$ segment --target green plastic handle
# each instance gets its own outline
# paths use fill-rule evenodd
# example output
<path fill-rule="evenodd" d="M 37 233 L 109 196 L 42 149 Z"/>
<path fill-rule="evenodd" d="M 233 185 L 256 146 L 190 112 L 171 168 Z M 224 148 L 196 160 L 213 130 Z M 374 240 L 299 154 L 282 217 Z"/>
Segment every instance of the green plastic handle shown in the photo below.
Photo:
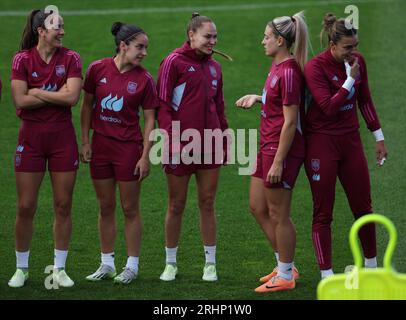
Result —
<path fill-rule="evenodd" d="M 360 247 L 357 238 L 358 233 L 361 227 L 366 224 L 371 222 L 375 222 L 383 224 L 389 232 L 389 240 L 388 245 L 385 252 L 383 264 L 383 268 L 390 270 L 392 257 L 396 246 L 397 238 L 397 233 L 396 229 L 394 225 L 389 219 L 382 215 L 378 214 L 367 214 L 356 220 L 353 225 L 351 229 L 349 238 L 350 242 L 350 246 L 354 259 L 355 266 L 362 269 L 362 259 Z"/>

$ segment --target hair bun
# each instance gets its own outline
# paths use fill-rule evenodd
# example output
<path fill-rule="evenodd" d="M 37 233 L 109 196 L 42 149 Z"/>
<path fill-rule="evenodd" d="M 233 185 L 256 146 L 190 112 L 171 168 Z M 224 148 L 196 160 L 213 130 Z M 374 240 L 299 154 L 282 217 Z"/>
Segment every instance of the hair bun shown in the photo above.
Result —
<path fill-rule="evenodd" d="M 195 18 L 196 17 L 201 15 L 197 12 L 193 12 L 195 13 L 192 13 L 192 15 L 191 19 Z"/>
<path fill-rule="evenodd" d="M 117 22 L 113 23 L 113 24 L 111 28 L 111 32 L 115 37 L 117 34 L 120 30 L 123 25 L 123 23 L 121 22 Z"/>
<path fill-rule="evenodd" d="M 332 13 L 327 13 L 324 17 L 324 25 L 326 29 L 328 29 L 332 27 L 333 25 L 337 20 L 336 16 Z"/>

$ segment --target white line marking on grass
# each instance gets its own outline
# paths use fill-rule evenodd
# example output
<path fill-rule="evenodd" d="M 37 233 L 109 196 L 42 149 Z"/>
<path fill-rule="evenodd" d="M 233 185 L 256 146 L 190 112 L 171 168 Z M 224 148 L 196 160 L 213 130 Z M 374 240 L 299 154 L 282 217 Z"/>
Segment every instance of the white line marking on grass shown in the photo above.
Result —
<path fill-rule="evenodd" d="M 293 7 L 297 6 L 302 7 L 319 6 L 323 6 L 337 4 L 351 4 L 374 3 L 382 3 L 381 0 L 332 0 L 328 1 L 317 1 L 289 2 L 285 3 L 253 4 L 220 5 L 216 6 L 204 6 L 172 7 L 133 8 L 113 9 L 87 10 L 61 10 L 61 14 L 64 16 L 88 16 L 109 15 L 118 14 L 122 15 L 133 14 L 164 13 L 172 13 L 200 11 L 237 11 L 254 10 L 272 8 L 278 8 Z M 23 17 L 27 16 L 29 12 L 27 11 L 0 11 L 0 16 L 9 17 L 7 16 Z M 395 2 L 400 0 L 388 0 L 385 2 Z"/>

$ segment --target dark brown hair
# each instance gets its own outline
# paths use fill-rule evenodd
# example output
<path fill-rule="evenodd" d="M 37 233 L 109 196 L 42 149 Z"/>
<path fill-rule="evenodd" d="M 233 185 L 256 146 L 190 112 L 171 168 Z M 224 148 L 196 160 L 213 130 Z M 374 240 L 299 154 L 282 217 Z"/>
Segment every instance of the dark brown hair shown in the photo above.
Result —
<path fill-rule="evenodd" d="M 52 9 L 48 14 L 43 10 L 36 9 L 32 10 L 27 19 L 26 25 L 24 29 L 20 43 L 20 50 L 26 50 L 32 48 L 38 44 L 38 28 L 41 27 L 45 29 L 45 20 L 49 15 L 53 14 Z"/>
<path fill-rule="evenodd" d="M 115 39 L 116 48 L 116 52 L 117 54 L 120 50 L 119 46 L 121 41 L 125 42 L 127 45 L 139 35 L 141 34 L 145 34 L 144 30 L 137 26 L 123 23 L 121 22 L 114 22 L 111 28 L 111 32 Z"/>

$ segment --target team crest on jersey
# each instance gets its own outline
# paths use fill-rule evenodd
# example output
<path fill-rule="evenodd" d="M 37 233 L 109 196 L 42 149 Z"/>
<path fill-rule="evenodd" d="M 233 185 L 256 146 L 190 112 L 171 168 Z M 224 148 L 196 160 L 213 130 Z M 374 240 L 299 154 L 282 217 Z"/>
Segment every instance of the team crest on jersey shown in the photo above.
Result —
<path fill-rule="evenodd" d="M 65 75 L 65 66 L 63 65 L 57 65 L 55 68 L 55 72 L 58 77 L 61 77 Z"/>
<path fill-rule="evenodd" d="M 131 82 L 128 82 L 127 89 L 128 93 L 133 94 L 135 94 L 137 87 L 137 83 L 133 82 L 129 81 Z"/>
<path fill-rule="evenodd" d="M 215 78 L 217 77 L 217 72 L 215 68 L 215 67 L 210 65 L 209 67 L 211 75 Z"/>
<path fill-rule="evenodd" d="M 278 82 L 278 77 L 276 76 L 274 76 L 271 81 L 271 88 L 274 88 L 276 84 L 277 80 Z"/>
<path fill-rule="evenodd" d="M 318 159 L 311 159 L 311 164 L 313 171 L 317 171 L 315 172 L 319 171 L 320 167 L 320 160 Z"/>

